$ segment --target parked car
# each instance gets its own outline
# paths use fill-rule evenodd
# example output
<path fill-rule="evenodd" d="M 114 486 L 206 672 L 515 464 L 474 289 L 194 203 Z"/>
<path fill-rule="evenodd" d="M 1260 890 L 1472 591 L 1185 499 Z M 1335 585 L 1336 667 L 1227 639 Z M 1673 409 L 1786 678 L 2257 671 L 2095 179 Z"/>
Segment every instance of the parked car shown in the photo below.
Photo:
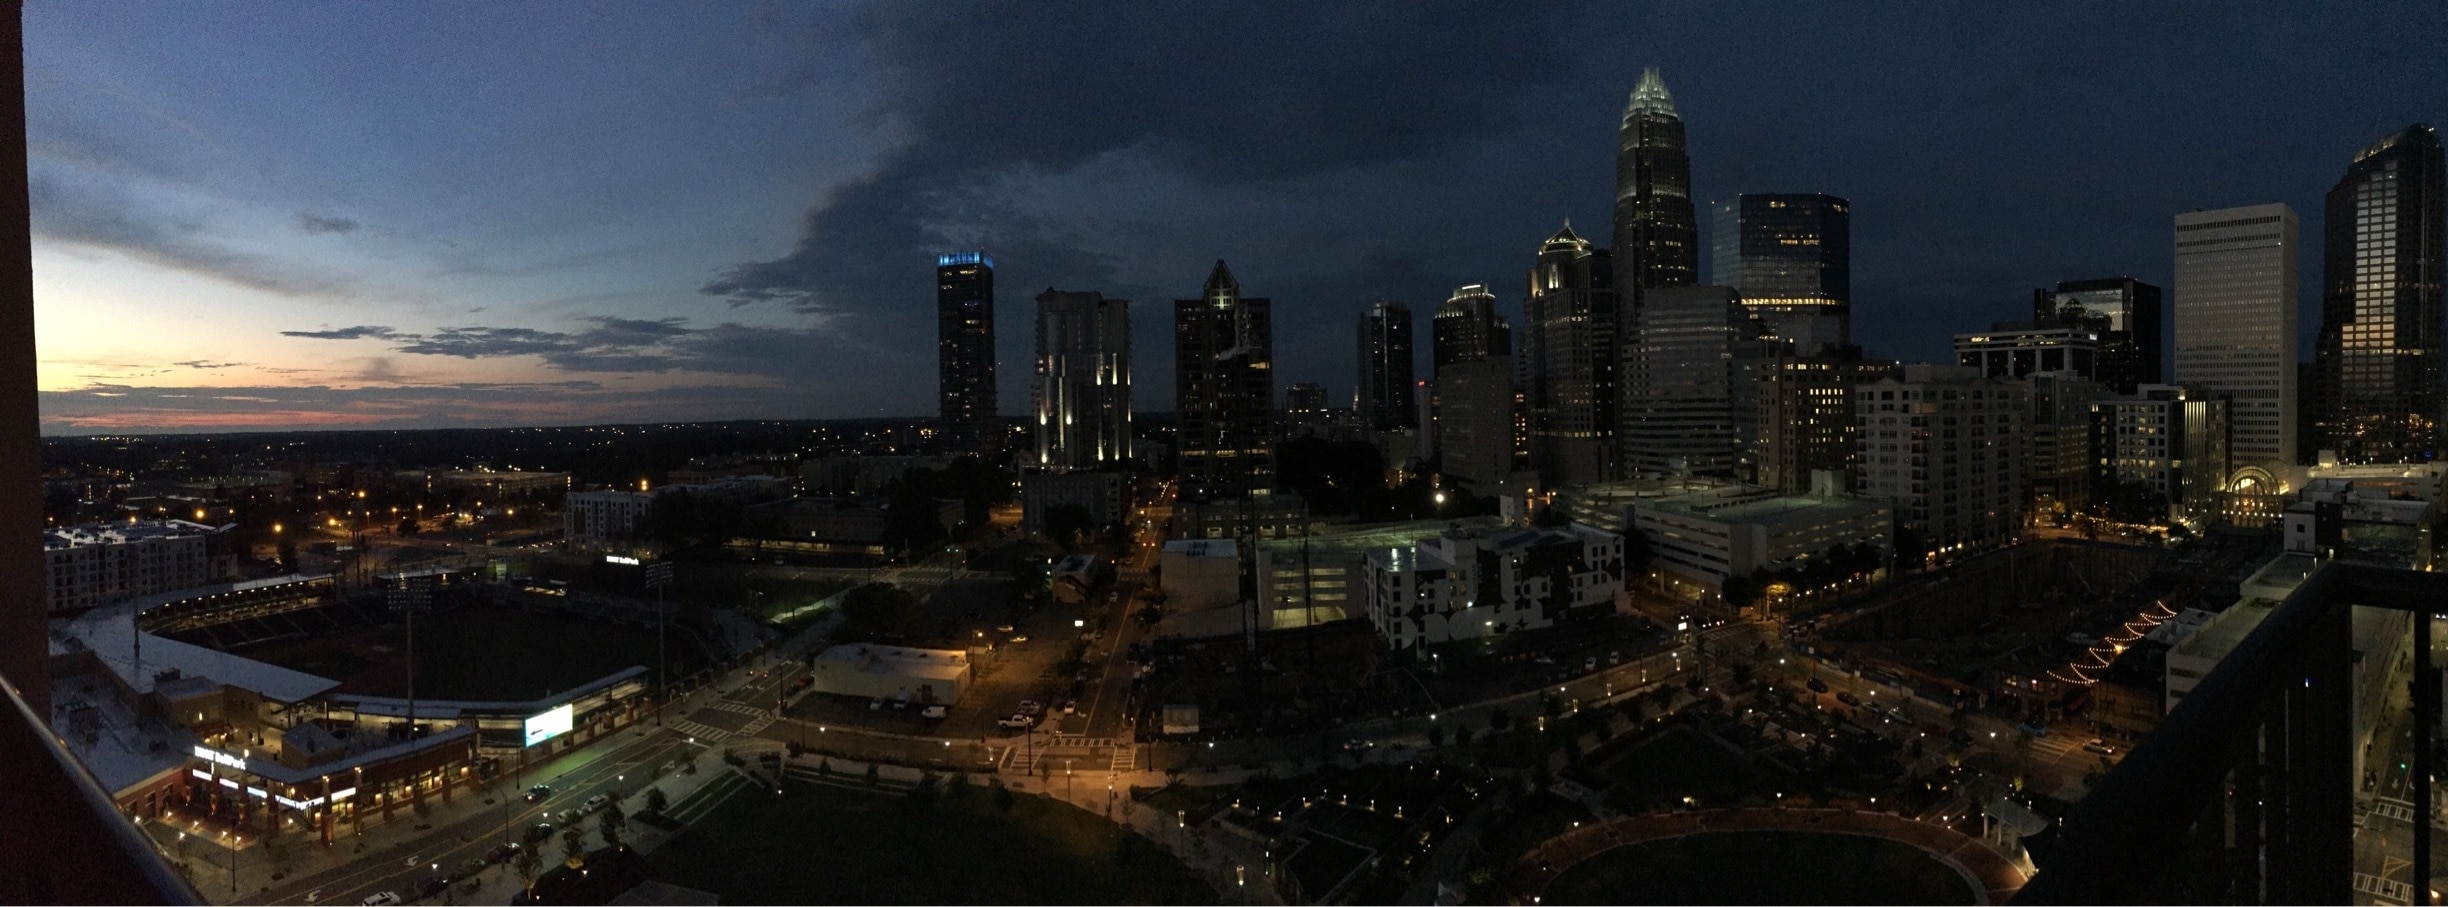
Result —
<path fill-rule="evenodd" d="M 582 807 L 582 813 L 591 814 L 600 810 L 612 803 L 612 799 L 606 794 L 599 793 L 587 798 Z"/>
<path fill-rule="evenodd" d="M 447 877 L 437 875 L 429 877 L 420 882 L 418 888 L 418 895 L 419 899 L 430 898 L 441 893 L 449 887 L 450 881 Z"/>
<path fill-rule="evenodd" d="M 485 855 L 483 860 L 489 864 L 498 864 L 506 862 L 513 858 L 523 845 L 515 843 L 506 843 L 493 847 Z"/>
<path fill-rule="evenodd" d="M 545 784 L 537 784 L 528 789 L 524 798 L 529 802 L 538 802 L 549 796 L 552 792 L 552 788 Z"/>
<path fill-rule="evenodd" d="M 2026 721 L 2018 725 L 2018 730 L 2036 737 L 2046 737 L 2049 729 L 2044 725 Z"/>
<path fill-rule="evenodd" d="M 1043 705 L 1035 700 L 1023 700 L 1016 706 L 1016 713 L 1020 715 L 1033 716 L 1043 713 Z"/>
<path fill-rule="evenodd" d="M 460 878 L 474 877 L 490 864 L 484 859 L 480 857 L 472 857 L 463 862 L 458 873 Z"/>
<path fill-rule="evenodd" d="M 1847 705 L 1856 706 L 1860 706 L 1864 703 L 1860 698 L 1848 691 L 1836 693 L 1836 698 L 1841 702 Z"/>
<path fill-rule="evenodd" d="M 871 700 L 868 706 L 869 711 L 881 711 L 884 701 L 880 696 Z"/>
<path fill-rule="evenodd" d="M 359 902 L 364 907 L 395 907 L 404 903 L 404 899 L 397 891 L 382 891 L 366 897 Z"/>
<path fill-rule="evenodd" d="M 526 840 L 530 843 L 544 841 L 550 838 L 555 829 L 552 823 L 544 822 L 530 828 L 526 834 Z"/>
<path fill-rule="evenodd" d="M 2108 743 L 2102 738 L 2095 738 L 2082 746 L 2085 751 L 2101 755 L 2111 755 L 2116 752 L 2116 748 Z"/>
<path fill-rule="evenodd" d="M 921 710 L 920 717 L 925 719 L 938 720 L 945 718 L 947 714 L 947 708 L 942 705 L 930 705 Z"/>
<path fill-rule="evenodd" d="M 1016 714 L 997 721 L 998 727 L 1011 731 L 1024 730 L 1032 727 L 1035 723 L 1030 717 L 1025 715 Z"/>
<path fill-rule="evenodd" d="M 1807 688 L 1816 693 L 1825 693 L 1829 691 L 1828 685 L 1816 677 L 1812 677 L 1807 680 L 1806 684 Z"/>
<path fill-rule="evenodd" d="M 1061 714 L 1068 715 L 1076 714 L 1078 705 L 1076 700 L 1066 700 L 1061 706 L 1059 710 Z"/>

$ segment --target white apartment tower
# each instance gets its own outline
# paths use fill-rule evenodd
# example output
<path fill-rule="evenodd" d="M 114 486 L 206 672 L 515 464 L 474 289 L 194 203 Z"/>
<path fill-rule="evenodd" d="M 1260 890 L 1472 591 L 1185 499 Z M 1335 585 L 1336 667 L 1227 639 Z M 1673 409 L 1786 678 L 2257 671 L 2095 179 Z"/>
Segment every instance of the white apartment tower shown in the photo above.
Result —
<path fill-rule="evenodd" d="M 2030 415 L 2030 389 L 2020 381 L 1982 377 L 1978 369 L 1957 366 L 1909 365 L 1898 376 L 1863 385 L 1856 394 L 1863 496 L 1894 501 L 1899 528 L 1898 555 L 1908 565 L 1916 558 L 1942 558 L 2003 544 L 2015 538 L 2022 525 L 2028 500 L 2024 475 L 2030 444 L 2025 432 Z M 1905 541 L 1917 535 L 1921 552 L 1912 551 Z"/>
<path fill-rule="evenodd" d="M 2176 215 L 2174 222 L 2173 383 L 2229 400 L 2232 437 L 2229 452 L 2232 471 L 2225 483 L 2229 490 L 2268 493 L 2283 492 L 2297 455 L 2298 267 L 2298 218 L 2289 205 L 2276 203 Z"/>

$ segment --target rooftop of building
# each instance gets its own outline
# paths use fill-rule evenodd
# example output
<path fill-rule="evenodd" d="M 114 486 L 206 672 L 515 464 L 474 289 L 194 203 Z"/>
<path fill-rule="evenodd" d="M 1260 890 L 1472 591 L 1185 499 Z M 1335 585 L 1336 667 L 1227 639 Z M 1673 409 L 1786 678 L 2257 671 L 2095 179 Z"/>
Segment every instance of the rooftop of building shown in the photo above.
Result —
<path fill-rule="evenodd" d="M 962 650 L 929 649 L 871 644 L 848 644 L 835 646 L 822 651 L 810 665 L 818 669 L 843 668 L 868 673 L 947 679 L 955 679 L 969 672 L 968 653 Z"/>
<path fill-rule="evenodd" d="M 2243 582 L 2243 599 L 2203 624 L 2198 630 L 2176 645 L 2172 654 L 2193 658 L 2222 659 L 2238 645 L 2274 611 L 2282 600 L 2308 577 L 2322 560 L 2305 554 L 2287 553 L 2272 559 Z"/>
<path fill-rule="evenodd" d="M 77 755 L 105 791 L 118 791 L 182 766 L 194 739 L 185 729 L 139 716 L 116 683 L 92 673 L 72 673 L 53 677 L 51 729 L 62 744 Z"/>
<path fill-rule="evenodd" d="M 1889 505 L 1875 500 L 1845 496 L 1789 495 L 1770 489 L 1753 486 L 1727 486 L 1704 491 L 1658 498 L 1641 504 L 1643 508 L 1731 523 L 1739 522 L 1773 526 L 1793 523 L 1820 522 L 1830 518 L 1872 514 L 1889 509 Z"/>
<path fill-rule="evenodd" d="M 1229 559 L 1238 557 L 1238 545 L 1234 539 L 1179 539 L 1166 542 L 1162 550 L 1166 554 L 1205 559 L 1210 558 Z"/>
<path fill-rule="evenodd" d="M 1486 534 L 1502 528 L 1505 523 L 1501 517 L 1477 516 L 1452 519 L 1419 520 L 1369 524 L 1349 524 L 1324 527 L 1305 536 L 1260 540 L 1257 544 L 1261 554 L 1279 562 L 1286 558 L 1298 558 L 1305 549 L 1313 556 L 1319 553 L 1344 553 L 1410 545 L 1426 539 L 1455 533 Z"/>
<path fill-rule="evenodd" d="M 1560 527 L 1527 527 L 1504 530 L 1487 536 L 1486 548 L 1497 550 L 1525 548 L 1539 545 L 1561 543 L 1577 545 L 1592 541 L 1618 540 L 1622 537 L 1614 533 L 1580 523 L 1573 523 Z"/>
<path fill-rule="evenodd" d="M 340 681 L 273 665 L 230 653 L 137 630 L 135 617 L 145 609 L 197 597 L 314 578 L 283 577 L 276 580 L 217 585 L 98 607 L 72 618 L 54 619 L 51 624 L 49 648 L 54 657 L 88 650 L 136 695 L 152 693 L 158 685 L 180 678 L 206 678 L 213 682 L 250 691 L 277 702 L 296 704 L 340 686 Z"/>
<path fill-rule="evenodd" d="M 46 551 L 97 545 L 122 544 L 162 539 L 206 535 L 230 529 L 227 525 L 218 527 L 182 520 L 171 519 L 143 521 L 100 523 L 45 529 L 44 546 Z"/>

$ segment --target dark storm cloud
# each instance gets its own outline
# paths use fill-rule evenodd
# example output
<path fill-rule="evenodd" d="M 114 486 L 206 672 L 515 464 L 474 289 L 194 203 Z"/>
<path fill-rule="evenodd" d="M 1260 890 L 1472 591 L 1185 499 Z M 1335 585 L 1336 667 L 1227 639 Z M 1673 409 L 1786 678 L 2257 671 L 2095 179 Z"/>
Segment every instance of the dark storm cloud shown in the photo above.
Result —
<path fill-rule="evenodd" d="M 1104 284 L 1114 276 L 1102 253 L 1081 248 L 1000 204 L 1006 181 L 1062 173 L 1110 153 L 1131 152 L 1207 187 L 1286 179 L 1404 159 L 1545 115 L 1529 94 L 1580 75 L 1572 22 L 1585 18 L 1580 7 L 1523 8 L 1495 3 L 1142 5 L 1085 14 L 1017 4 L 876 4 L 857 21 L 888 98 L 881 114 L 908 135 L 867 177 L 839 187 L 807 214 L 798 247 L 781 258 L 731 266 L 702 289 L 737 303 L 779 302 L 806 312 L 858 312 L 897 306 L 915 262 L 951 245 L 985 245 L 1003 259 L 1045 263 L 1072 285 Z"/>
<path fill-rule="evenodd" d="M 1735 3 L 1671 7 L 1495 7 L 1154 6 L 1111 13 L 938 3 L 871 6 L 852 28 L 877 68 L 879 129 L 898 142 L 865 176 L 816 199 L 789 254 L 722 269 L 703 291 L 736 304 L 775 304 L 846 317 L 837 328 L 872 338 L 925 332 L 931 253 L 983 246 L 999 259 L 1003 375 L 1018 377 L 1027 354 L 1027 298 L 1043 285 L 1102 290 L 1137 301 L 1141 407 L 1168 408 L 1166 301 L 1191 295 L 1214 257 L 1231 259 L 1248 292 L 1276 299 L 1280 383 L 1311 379 L 1349 388 L 1351 318 L 1377 297 L 1406 302 L 1420 319 L 1456 284 L 1489 283 L 1518 321 L 1518 277 L 1539 240 L 1572 214 L 1584 236 L 1606 242 L 1617 116 L 1643 65 L 1661 66 L 1688 125 L 1702 243 L 1709 241 L 1709 201 L 1742 192 L 1827 191 L 1853 199 L 1856 333 L 1874 355 L 1945 360 L 1950 335 L 2023 315 L 2030 288 L 2063 279 L 2126 273 L 2167 286 L 2169 217 L 2186 209 L 2286 200 L 2305 218 L 2305 319 L 2316 320 L 2319 193 L 2360 146 L 2413 120 L 2438 121 L 2448 59 L 2420 42 L 2368 42 L 2403 21 L 2441 22 L 2437 10 L 2396 2 L 2341 8 L 2279 3 L 2239 10 L 2076 4 L 2030 9 L 1928 5 L 1879 11 Z M 923 346 L 897 381 L 929 387 Z"/>
<path fill-rule="evenodd" d="M 298 228 L 303 232 L 310 234 L 341 234 L 353 232 L 360 228 L 360 223 L 352 219 L 319 215 L 308 212 L 298 212 L 297 217 Z"/>
<path fill-rule="evenodd" d="M 631 319 L 608 316 L 581 316 L 574 320 L 591 326 L 574 332 L 517 327 L 453 326 L 422 334 L 401 332 L 382 326 L 357 326 L 323 331 L 282 331 L 283 336 L 333 340 L 387 340 L 393 353 L 472 359 L 535 356 L 549 367 L 565 371 L 646 374 L 686 371 L 800 382 L 841 378 L 842 354 L 855 342 L 824 329 L 750 326 L 727 322 L 704 328 L 689 327 L 682 318 Z M 868 346 L 856 352 L 892 361 L 893 353 Z"/>
<path fill-rule="evenodd" d="M 316 331 L 283 331 L 279 333 L 283 336 L 315 339 L 338 340 L 349 340 L 370 338 L 387 339 L 402 336 L 388 326 L 359 325 L 336 329 Z"/>

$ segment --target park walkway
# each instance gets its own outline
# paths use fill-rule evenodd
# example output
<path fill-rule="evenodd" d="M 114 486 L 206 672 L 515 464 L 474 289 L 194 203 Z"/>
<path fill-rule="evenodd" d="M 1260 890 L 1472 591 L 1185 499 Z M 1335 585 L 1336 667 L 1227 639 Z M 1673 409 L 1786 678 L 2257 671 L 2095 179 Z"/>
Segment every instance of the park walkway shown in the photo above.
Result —
<path fill-rule="evenodd" d="M 1536 904 L 1548 885 L 1581 861 L 1621 846 L 1710 832 L 1769 831 L 1836 833 L 1878 837 L 1910 845 L 1954 868 L 1981 897 L 1981 903 L 2006 904 L 2028 879 L 2022 868 L 1985 844 L 1946 827 L 1883 813 L 1830 809 L 1743 808 L 1652 814 L 1590 823 L 1544 842 L 1524 856 L 1516 868 L 1521 877 L 1531 880 L 1520 896 Z"/>

